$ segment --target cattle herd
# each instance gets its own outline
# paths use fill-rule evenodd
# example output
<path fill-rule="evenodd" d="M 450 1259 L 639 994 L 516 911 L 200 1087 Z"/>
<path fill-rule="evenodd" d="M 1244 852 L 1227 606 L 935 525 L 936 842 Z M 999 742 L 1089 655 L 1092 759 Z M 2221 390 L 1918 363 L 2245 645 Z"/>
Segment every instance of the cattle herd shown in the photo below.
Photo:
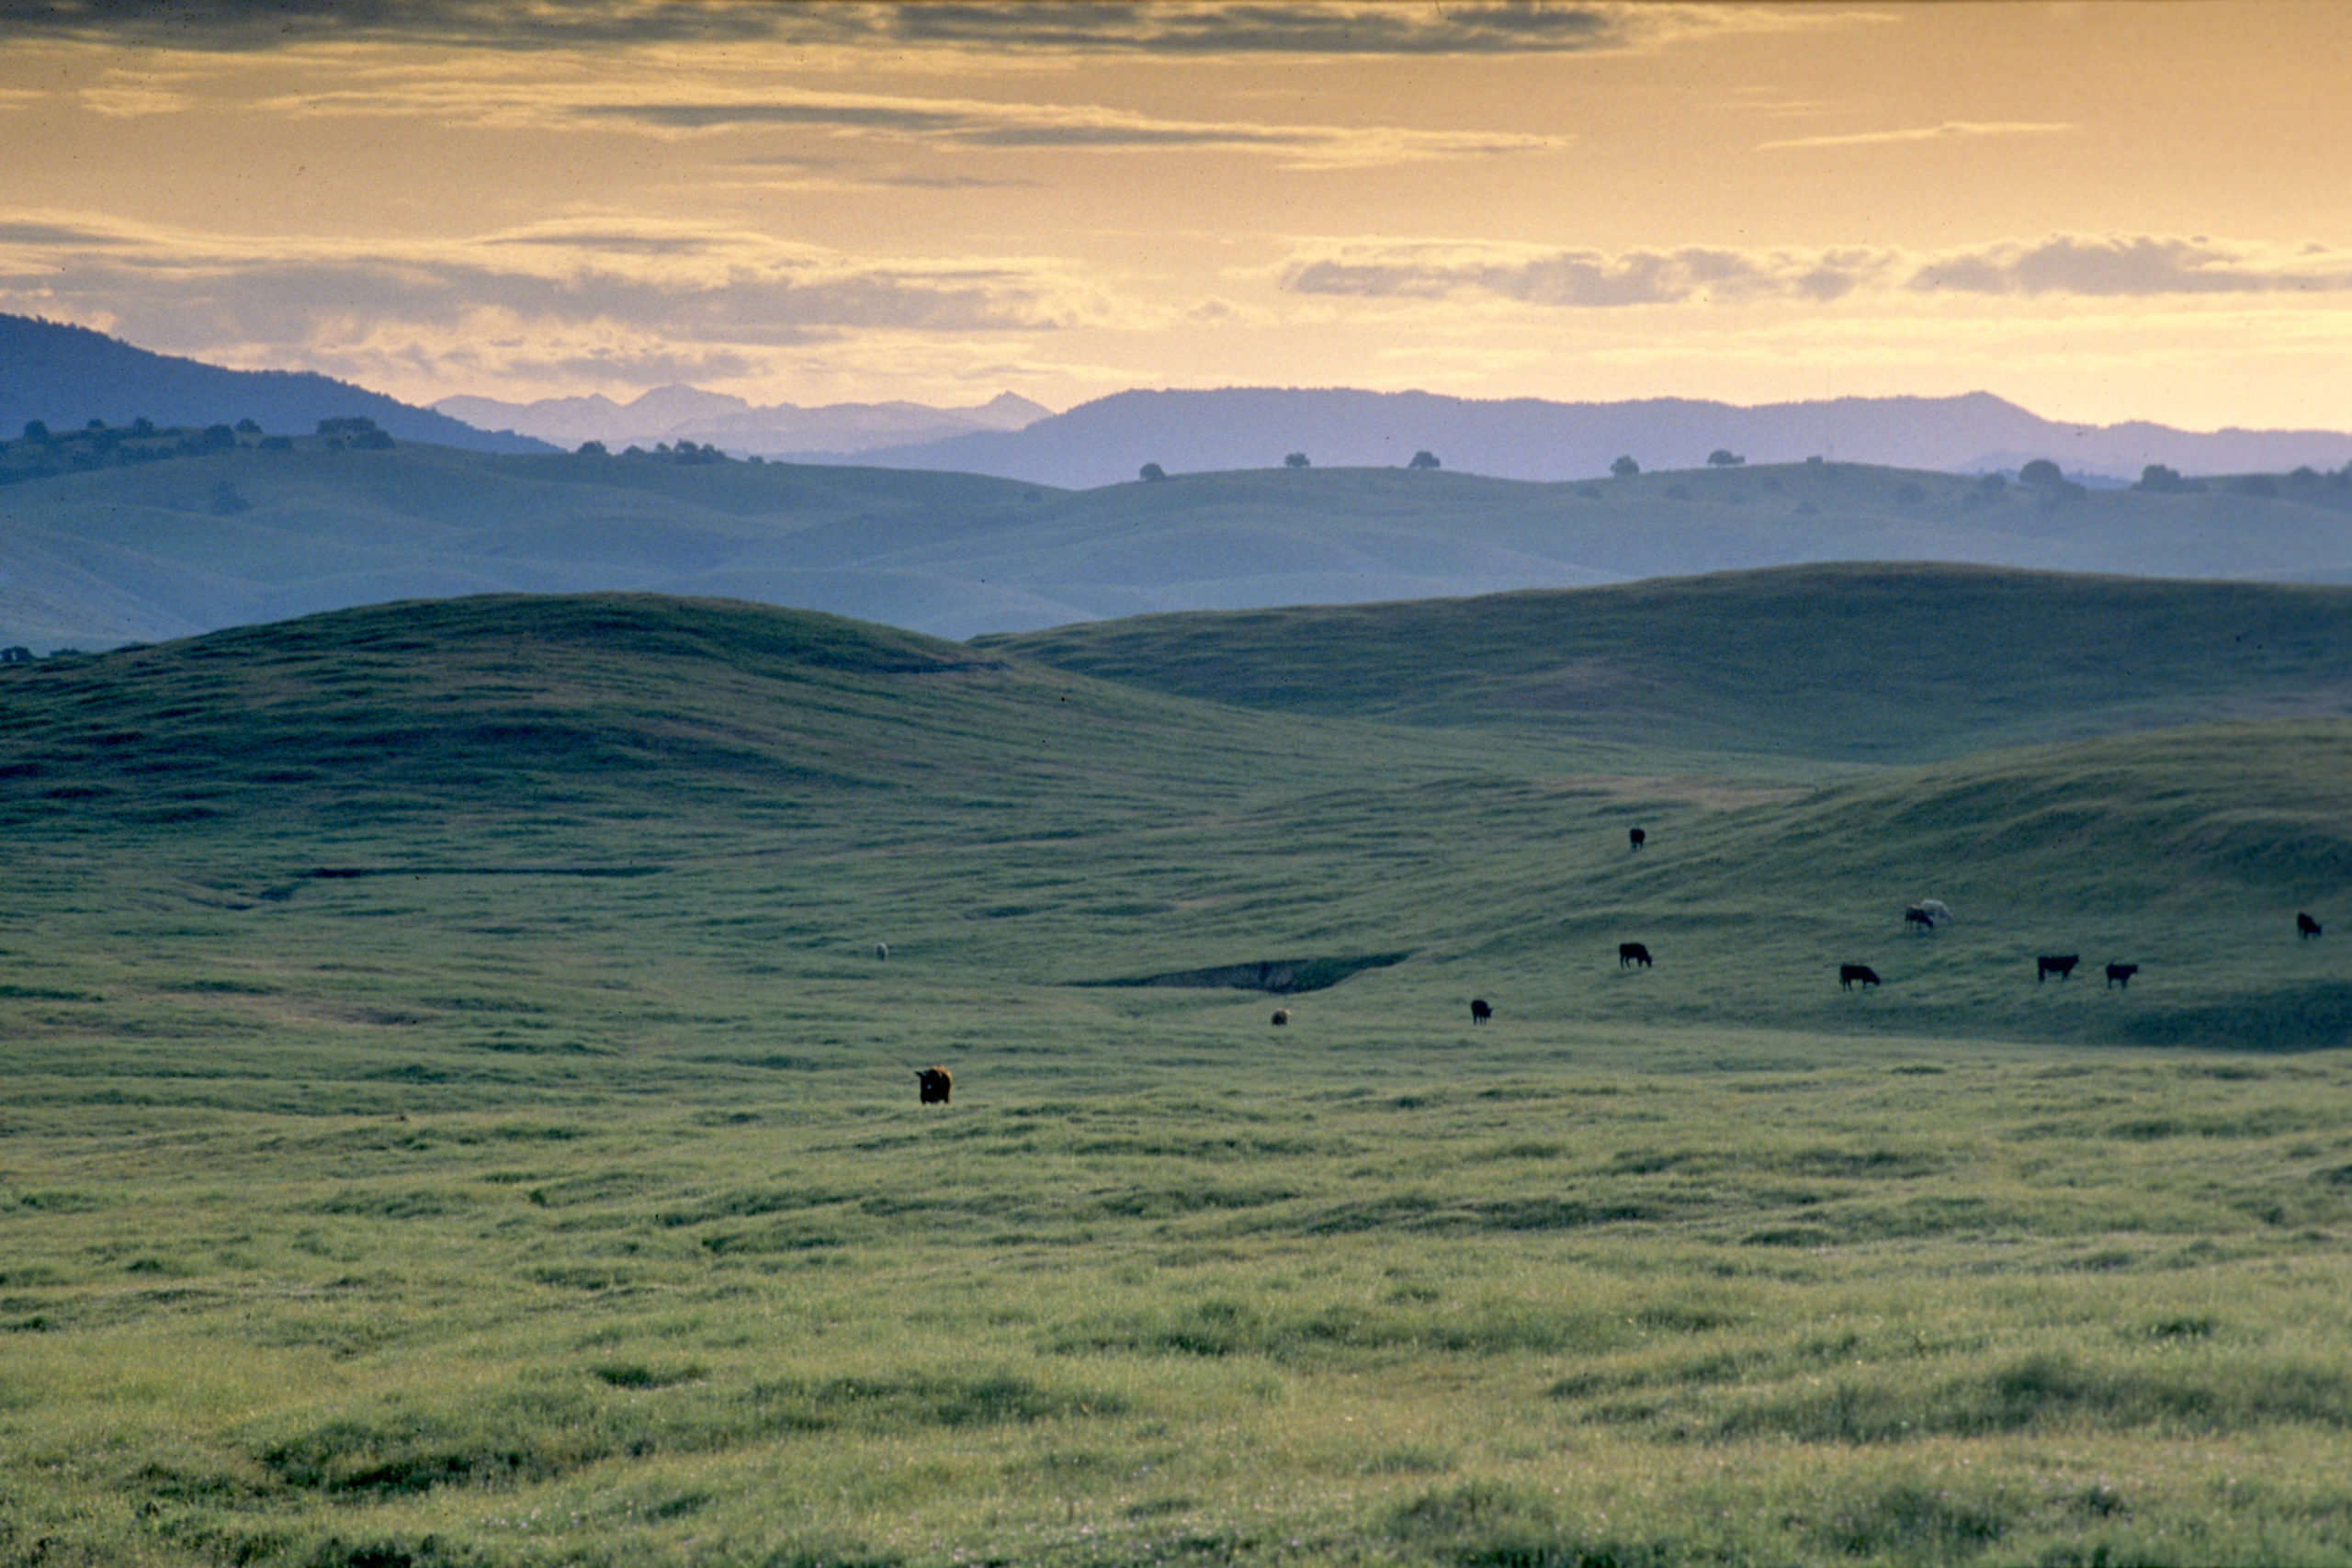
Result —
<path fill-rule="evenodd" d="M 1904 908 L 1905 924 L 1927 935 L 1953 919 L 1950 907 L 1938 899 L 1923 899 Z M 954 1080 L 948 1069 L 936 1066 L 917 1071 L 921 1104 L 949 1103 Z M 2070 979 L 2080 960 L 2079 953 L 2037 954 L 2037 985 L 2054 976 L 2062 981 Z M 1842 990 L 1876 987 L 1883 981 L 1869 964 L 1846 963 L 1839 965 L 1839 983 Z M 1617 957 L 1620 969 L 1654 967 L 1652 953 L 1643 942 L 1621 942 Z M 2108 988 L 2128 988 L 2131 978 L 2140 971 L 2139 964 L 2110 962 L 2104 966 Z M 2295 919 L 2299 941 L 2320 937 L 2324 927 L 2310 913 L 2298 911 Z M 1471 1023 L 1480 1025 L 1491 1021 L 1494 1010 L 1486 998 L 1475 998 L 1470 1002 Z M 1287 1026 L 1292 1020 L 1289 1008 L 1277 1008 L 1270 1015 L 1272 1027 Z M 1645 838 L 1642 829 L 1631 829 L 1632 848 L 1640 850 Z M 888 959 L 888 945 L 876 943 L 876 958 Z"/>

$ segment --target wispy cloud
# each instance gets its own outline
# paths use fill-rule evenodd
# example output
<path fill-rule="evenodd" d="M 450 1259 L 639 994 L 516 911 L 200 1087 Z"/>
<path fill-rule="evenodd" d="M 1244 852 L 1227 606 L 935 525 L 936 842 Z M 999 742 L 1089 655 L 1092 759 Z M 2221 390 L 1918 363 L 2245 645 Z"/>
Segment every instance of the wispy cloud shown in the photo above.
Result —
<path fill-rule="evenodd" d="M 1231 151 L 1277 154 L 1298 165 L 1365 166 L 1433 159 L 1550 151 L 1566 144 L 1560 138 L 1513 133 L 1171 119 L 1090 106 L 1059 106 L 845 94 L 786 93 L 757 97 L 595 104 L 572 110 L 582 119 L 628 122 L 681 135 L 723 129 L 776 127 L 867 136 L 880 135 L 972 150 L 1080 150 L 1103 152 Z"/>
<path fill-rule="evenodd" d="M 1619 252 L 1378 242 L 1347 242 L 1319 254 L 1298 255 L 1283 267 L 1280 279 L 1285 290 L 1310 295 L 1430 299 L 1479 294 L 1544 307 L 1598 308 L 1777 298 L 1830 301 L 1885 274 L 1893 254 L 1873 250 L 1754 251 L 1705 247 Z"/>
<path fill-rule="evenodd" d="M 1357 240 L 1300 249 L 1280 271 L 1281 287 L 1296 294 L 1380 299 L 1490 298 L 1539 306 L 1589 309 L 1778 299 L 1826 303 L 1860 293 L 2147 296 L 2352 291 L 2352 252 L 2315 244 L 2291 247 L 2157 236 L 2054 236 L 1925 254 L 1883 248 L 1749 250 L 1705 247 L 1618 252 Z"/>
<path fill-rule="evenodd" d="M 1820 135 L 1770 141 L 1757 144 L 1759 150 L 1793 150 L 1962 141 L 2007 137 L 2063 134 L 2076 130 L 2075 125 L 2062 122 L 1991 121 L 1986 122 L 1946 121 L 1934 126 L 1894 129 L 1854 133 Z"/>
<path fill-rule="evenodd" d="M 2295 247 L 2151 235 L 2054 236 L 2034 242 L 2013 242 L 1938 254 L 1922 261 L 1906 284 L 1913 290 L 1973 294 L 2129 296 L 2341 292 L 2352 289 L 2352 252 L 2313 243 Z"/>
<path fill-rule="evenodd" d="M 332 40 L 401 42 L 510 51 L 594 50 L 697 42 L 782 42 L 796 46 L 1042 54 L 1397 56 L 1552 54 L 1623 48 L 1685 33 L 1789 28 L 1819 21 L 1767 6 L 1634 5 L 1589 0 L 1407 6 L 1371 0 L 1272 4 L 1245 0 L 1207 0 L 1194 4 L 1046 0 L 997 4 L 789 4 L 761 0 L 565 0 L 560 4 L 515 5 L 507 0 L 0 0 L 0 37 L 59 36 L 125 46 L 254 52 Z"/>

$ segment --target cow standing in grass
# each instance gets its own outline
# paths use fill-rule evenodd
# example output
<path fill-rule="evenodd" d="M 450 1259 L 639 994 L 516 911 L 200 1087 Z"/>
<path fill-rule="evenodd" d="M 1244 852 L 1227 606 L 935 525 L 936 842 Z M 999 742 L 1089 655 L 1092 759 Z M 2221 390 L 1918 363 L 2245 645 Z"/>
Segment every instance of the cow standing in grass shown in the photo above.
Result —
<path fill-rule="evenodd" d="M 2299 940 L 2320 937 L 2323 933 L 2322 924 L 2307 912 L 2299 912 L 2296 919 Z"/>
<path fill-rule="evenodd" d="M 1904 917 L 1907 926 L 1916 926 L 1925 932 L 1933 932 L 1936 924 L 1934 917 L 1923 907 L 1915 905 L 1905 908 Z"/>
<path fill-rule="evenodd" d="M 952 1074 L 943 1066 L 935 1066 L 917 1071 L 920 1104 L 949 1104 L 953 1085 Z"/>
<path fill-rule="evenodd" d="M 1645 829 L 1639 827 L 1634 827 L 1629 829 L 1629 842 L 1631 850 L 1638 852 L 1645 846 L 1646 835 Z"/>
<path fill-rule="evenodd" d="M 1475 998 L 1470 1002 L 1471 1016 L 1474 1026 L 1487 1023 L 1492 1018 L 1492 1010 L 1488 1002 L 1481 998 Z"/>
<path fill-rule="evenodd" d="M 2106 965 L 2106 976 L 2109 987 L 2121 987 L 2128 989 L 2128 985 L 2132 976 L 2138 972 L 2139 966 L 2135 964 L 2110 963 Z"/>
<path fill-rule="evenodd" d="M 2052 975 L 2057 976 L 2062 981 L 2069 979 L 2079 960 L 2079 954 L 2041 955 L 2037 961 L 2037 984 Z"/>
<path fill-rule="evenodd" d="M 1653 964 L 1652 956 L 1645 944 L 1637 942 L 1622 942 L 1619 949 L 1619 961 L 1621 969 L 1635 966 L 1649 968 Z"/>
<path fill-rule="evenodd" d="M 1867 987 L 1875 987 L 1882 982 L 1872 968 L 1865 964 L 1845 964 L 1840 966 L 1840 988 L 1849 990 L 1858 983 Z"/>
<path fill-rule="evenodd" d="M 1276 1027 L 1287 1026 L 1292 1019 L 1289 1010 L 1283 1008 L 1274 1010 L 1271 1018 L 1271 1025 Z"/>

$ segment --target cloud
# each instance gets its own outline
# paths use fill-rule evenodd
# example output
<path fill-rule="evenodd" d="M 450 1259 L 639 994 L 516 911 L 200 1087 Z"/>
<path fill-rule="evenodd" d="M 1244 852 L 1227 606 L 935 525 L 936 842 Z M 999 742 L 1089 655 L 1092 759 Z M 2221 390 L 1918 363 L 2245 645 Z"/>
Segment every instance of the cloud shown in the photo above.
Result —
<path fill-rule="evenodd" d="M 1063 55 L 1317 56 L 1540 55 L 1627 48 L 1697 31 L 1781 30 L 1836 18 L 1794 16 L 1768 6 L 1632 5 L 1608 0 L 1497 0 L 1485 4 L 1306 3 L 1113 3 L 1109 0 L 1025 0 L 1022 3 L 786 4 L 773 0 L 564 0 L 560 4 L 516 5 L 507 0 L 0 0 L 0 37 L 60 37 L 119 46 L 251 52 L 328 41 L 398 42 L 503 51 L 590 50 L 696 43 L 772 42 L 804 48 Z"/>
<path fill-rule="evenodd" d="M 1485 297 L 1536 306 L 1581 309 L 1773 300 L 1826 303 L 1862 294 L 2148 296 L 2352 291 L 2352 252 L 2314 245 L 2286 247 L 2156 236 L 2055 236 L 1923 254 L 1883 248 L 1745 250 L 1704 247 L 1605 252 L 1407 242 L 1356 241 L 1304 248 L 1279 271 L 1281 288 L 1300 295 L 1424 299 Z"/>
<path fill-rule="evenodd" d="M 1592 309 L 1775 298 L 1826 300 L 1839 298 L 1883 275 L 1892 253 L 1868 250 L 1746 252 L 1709 247 L 1622 252 L 1361 242 L 1336 246 L 1326 255 L 1294 258 L 1281 272 L 1281 285 L 1288 291 L 1312 295 L 1423 299 L 1484 295 L 1532 305 Z"/>
<path fill-rule="evenodd" d="M 556 372 L 595 363 L 604 380 L 628 380 L 621 367 L 657 364 L 731 378 L 783 348 L 876 333 L 917 339 L 1044 333 L 1135 317 L 1136 310 L 1053 260 L 1017 256 L 941 261 L 850 255 L 741 231 L 608 217 L 548 223 L 458 241 L 384 242 L 233 235 L 122 223 L 77 214 L 31 213 L 0 226 L 0 310 L 101 324 L 145 346 L 231 363 L 301 364 L 342 376 L 442 379 L 439 369 L 493 361 Z"/>
<path fill-rule="evenodd" d="M 1166 119 L 1091 106 L 1054 106 L 844 94 L 789 93 L 753 98 L 592 105 L 571 111 L 582 119 L 625 121 L 676 133 L 763 127 L 785 127 L 848 134 L 892 136 L 967 149 L 1143 152 L 1180 149 L 1272 152 L 1311 166 L 1365 166 L 1430 159 L 1549 151 L 1566 144 L 1558 138 L 1525 134 Z"/>
<path fill-rule="evenodd" d="M 2148 235 L 2054 236 L 2033 242 L 2014 242 L 1943 253 L 1922 261 L 1906 286 L 1917 292 L 2010 295 L 2134 296 L 2338 292 L 2352 289 L 2352 252 L 2313 244 L 2293 247 Z"/>
<path fill-rule="evenodd" d="M 2078 128 L 2067 122 L 1973 122 L 1949 121 L 1934 126 L 1835 135 L 1822 135 L 1759 142 L 1758 150 L 1810 149 L 1939 141 L 2028 135 L 2044 135 L 2072 132 Z"/>

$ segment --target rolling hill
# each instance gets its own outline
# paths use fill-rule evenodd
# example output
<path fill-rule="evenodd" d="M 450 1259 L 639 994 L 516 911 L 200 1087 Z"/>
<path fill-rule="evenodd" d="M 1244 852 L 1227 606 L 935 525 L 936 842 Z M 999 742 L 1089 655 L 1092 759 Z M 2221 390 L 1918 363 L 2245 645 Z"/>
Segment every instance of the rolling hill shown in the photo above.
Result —
<path fill-rule="evenodd" d="M 380 606 L 0 672 L 0 804 L 23 908 L 54 935 L 69 908 L 105 923 L 203 909 L 230 952 L 300 941 L 413 967 L 479 925 L 570 971 L 626 951 L 649 996 L 735 995 L 884 938 L 947 993 L 980 979 L 1011 1006 L 1060 1008 L 1058 988 L 1271 965 L 1343 976 L 1349 1006 L 1416 1011 L 1467 977 L 1525 1013 L 1675 1027 L 1897 1028 L 1911 1032 L 2278 1046 L 2338 1041 L 2352 1025 L 2352 996 L 2328 947 L 2292 940 L 2295 908 L 2332 919 L 2352 858 L 2352 721 L 2340 716 L 2168 727 L 1966 756 L 1970 728 L 1937 733 L 1938 713 L 2016 715 L 2006 728 L 1971 720 L 1976 739 L 2116 729 L 2269 697 L 2345 643 L 2306 603 L 2302 629 L 2274 606 L 2275 650 L 2219 672 L 2120 662 L 2083 684 L 2047 681 L 2026 660 L 1868 675 L 1800 656 L 1817 636 L 1792 602 L 1833 609 L 1854 583 L 1777 575 L 1694 586 L 1709 615 L 1746 621 L 1746 642 L 1704 655 L 1690 684 L 1647 693 L 1648 721 L 1614 739 L 1445 725 L 1444 704 L 1376 720 L 1338 713 L 1393 682 L 1388 651 L 1350 661 L 1336 633 L 1293 648 L 1329 665 L 1332 694 L 1254 708 L 1138 689 L 1010 654 L 800 612 L 650 596 L 492 597 Z M 1792 726 L 1732 733 L 1707 690 L 1743 663 L 1768 669 L 1789 712 L 1863 705 L 1928 761 L 1859 771 L 1836 734 Z M 2098 600 L 2109 585 L 1934 577 L 1896 585 L 1917 614 L 2004 591 L 2023 620 L 2150 613 Z M 2034 952 L 2083 949 L 2149 966 L 2127 1010 L 2015 983 Z M 1420 644 L 1428 678 L 1464 691 L 1514 665 L 1518 603 L 1496 601 L 1487 637 Z M 46 941 L 17 974 L 38 990 L 139 991 L 135 974 L 92 981 L 74 944 Z M 1871 962 L 1889 984 L 1862 1009 L 1820 981 L 1837 960 Z M 1929 892 L 1951 901 L 1961 923 L 1924 939 L 1904 933 L 1902 905 Z M 1661 955 L 1658 974 L 1629 986 L 1602 956 L 1637 934 Z M 641 1028 L 589 1010 L 570 1025 L 604 1037 Z M 2190 619 L 2216 606 L 2183 600 L 2157 609 Z M 1628 855 L 1625 826 L 1646 825 L 1650 847 Z"/>
<path fill-rule="evenodd" d="M 219 450 L 172 431 L 122 443 L 101 463 L 87 436 L 0 443 L 0 646 L 97 648 L 392 599 L 503 592 L 644 591 L 742 598 L 837 613 L 956 637 L 1165 611 L 1425 599 L 1831 560 L 1932 560 L 2165 577 L 2352 581 L 2352 488 L 2315 475 L 2174 494 L 2012 485 L 1824 462 L 1656 474 L 1584 484 L 1530 484 L 1442 471 L 1315 468 L 1198 475 L 1069 492 L 975 475 L 723 461 L 706 447 L 629 456 L 496 456 L 401 441 L 388 450 L 341 449 L 331 436 L 277 437 L 277 450 L 223 430 Z"/>
<path fill-rule="evenodd" d="M 1350 716 L 1708 751 L 1747 751 L 1849 761 L 1917 761 L 1996 748 L 2216 719 L 2352 715 L 2352 588 L 2182 581 L 2037 573 L 1952 566 L 1845 563 L 1454 600 L 1135 617 L 976 640 L 975 646 L 1160 692 L 1268 711 Z"/>

